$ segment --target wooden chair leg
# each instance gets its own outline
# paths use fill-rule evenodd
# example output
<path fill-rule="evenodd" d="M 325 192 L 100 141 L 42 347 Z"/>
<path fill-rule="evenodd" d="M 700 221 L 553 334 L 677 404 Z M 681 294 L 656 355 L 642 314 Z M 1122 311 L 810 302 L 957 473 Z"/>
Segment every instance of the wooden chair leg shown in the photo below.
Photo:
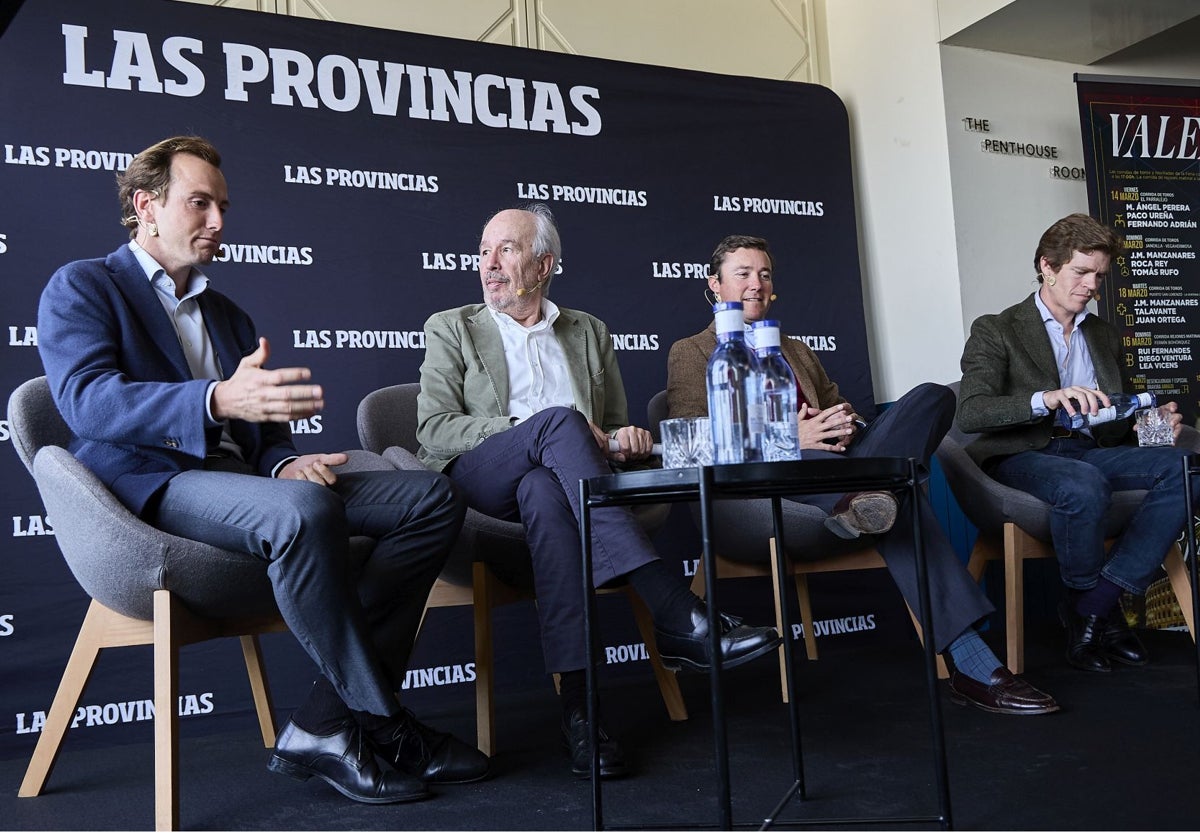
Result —
<path fill-rule="evenodd" d="M 783 627 L 783 599 L 786 595 L 780 590 L 778 571 L 781 562 L 774 537 L 769 540 L 770 571 L 777 632 L 782 639 L 784 632 L 791 632 L 791 627 Z M 787 675 L 788 662 L 784 644 L 780 645 L 777 651 L 779 666 L 781 700 L 785 704 L 790 702 Z M 811 615 L 810 606 L 806 611 L 807 585 L 803 584 L 803 595 L 801 580 L 806 576 L 796 575 L 798 599 L 801 604 L 802 623 L 806 620 L 811 625 Z M 810 636 L 806 628 L 805 637 L 806 649 Z M 810 655 L 809 659 L 815 659 L 815 655 Z M 789 570 L 785 569 L 785 578 Z"/>
<path fill-rule="evenodd" d="M 693 576 L 691 587 L 691 591 L 698 597 L 704 599 L 706 592 L 706 585 L 703 558 L 699 558 L 697 562 L 696 570 Z"/>
<path fill-rule="evenodd" d="M 177 831 L 179 819 L 178 794 L 178 717 L 176 708 L 178 692 L 178 646 L 171 592 L 157 589 L 154 594 L 154 639 L 153 652 L 155 717 L 154 721 L 155 809 L 156 831 Z"/>
<path fill-rule="evenodd" d="M 688 713 L 680 690 L 675 672 L 665 667 L 658 652 L 654 639 L 654 627 L 652 615 L 646 605 L 631 587 L 626 587 L 626 592 L 630 601 L 634 617 L 640 632 L 664 702 L 671 721 L 683 721 L 688 719 Z"/>
<path fill-rule="evenodd" d="M 810 660 L 818 660 L 818 652 L 808 579 L 807 574 L 795 574 L 795 583 L 803 632 L 806 657 Z"/>
<path fill-rule="evenodd" d="M 986 569 L 989 559 L 988 547 L 983 539 L 977 538 L 968 561 L 967 569 L 968 573 L 976 583 L 981 581 Z"/>
<path fill-rule="evenodd" d="M 99 656 L 108 627 L 113 618 L 125 620 L 93 599 L 90 605 L 76 640 L 18 793 L 18 797 L 35 797 L 42 792 L 57 759 L 64 737 Z"/>
<path fill-rule="evenodd" d="M 239 638 L 259 724 L 264 746 L 269 749 L 275 746 L 276 723 L 271 703 L 269 686 L 262 660 L 261 646 L 257 635 L 244 635 Z"/>
<path fill-rule="evenodd" d="M 472 565 L 474 599 L 473 608 L 476 675 L 475 689 L 476 701 L 477 748 L 491 758 L 495 753 L 495 718 L 493 702 L 494 668 L 494 655 L 491 614 L 492 596 L 491 573 L 484 563 L 475 561 Z"/>
<path fill-rule="evenodd" d="M 1023 578 L 1024 536 L 1014 524 L 1005 522 L 1004 527 L 1004 550 L 1005 574 L 1007 667 L 1014 674 L 1023 673 L 1024 667 Z"/>
<path fill-rule="evenodd" d="M 1194 624 L 1192 591 L 1188 572 L 1180 551 L 1177 545 L 1172 545 L 1165 559 L 1164 564 L 1171 587 L 1180 606 L 1188 629 L 1194 644 L 1196 640 L 1196 629 Z"/>

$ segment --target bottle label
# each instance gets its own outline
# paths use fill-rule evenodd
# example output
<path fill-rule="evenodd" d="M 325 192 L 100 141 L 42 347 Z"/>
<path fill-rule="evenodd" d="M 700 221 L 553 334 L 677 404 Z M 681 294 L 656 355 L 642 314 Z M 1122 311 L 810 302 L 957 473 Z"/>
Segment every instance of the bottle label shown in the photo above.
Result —
<path fill-rule="evenodd" d="M 760 401 L 747 405 L 747 422 L 749 434 L 754 438 L 763 434 L 764 426 L 764 407 Z"/>

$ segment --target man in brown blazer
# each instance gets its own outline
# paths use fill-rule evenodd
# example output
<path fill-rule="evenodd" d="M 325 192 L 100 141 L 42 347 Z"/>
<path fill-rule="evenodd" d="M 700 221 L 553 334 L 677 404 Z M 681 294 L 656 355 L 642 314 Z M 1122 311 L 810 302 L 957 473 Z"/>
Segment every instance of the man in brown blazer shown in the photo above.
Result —
<path fill-rule="evenodd" d="M 929 382 L 916 387 L 867 425 L 831 381 L 813 351 L 803 343 L 781 335 L 781 350 L 796 376 L 801 407 L 798 420 L 803 459 L 884 456 L 916 458 L 928 470 L 930 458 L 951 424 L 954 408 L 953 391 Z M 929 581 L 935 650 L 952 661 L 951 696 L 957 702 L 1004 714 L 1045 714 L 1059 709 L 1053 698 L 1007 671 L 973 627 L 994 609 L 962 565 L 941 528 L 925 493 L 916 491 L 904 504 L 917 503 Z M 849 538 L 872 533 L 889 571 L 914 613 L 918 606 L 916 562 L 910 512 L 901 509 L 898 518 L 894 497 L 884 527 L 877 521 L 878 503 L 874 498 L 860 517 L 854 498 L 827 494 L 795 498 L 794 502 L 817 506 L 830 514 L 825 523 L 835 533 Z M 774 263 L 767 241 L 756 236 L 728 236 L 717 245 L 710 261 L 708 288 L 719 301 L 740 301 L 747 325 L 764 318 L 773 298 Z M 703 331 L 673 344 L 668 359 L 668 412 L 670 417 L 707 416 L 706 363 L 717 343 L 714 323 Z"/>
<path fill-rule="evenodd" d="M 1108 394 L 1125 391 L 1120 360 L 1120 335 L 1114 327 L 1088 311 L 1120 246 L 1115 232 L 1085 214 L 1073 214 L 1057 221 L 1040 238 L 1034 261 L 1039 287 L 1032 295 L 996 315 L 983 315 L 974 322 L 963 355 L 958 421 L 964 431 L 982 433 L 966 450 L 995 480 L 1029 493 L 1050 504 L 1053 542 L 1067 596 L 1059 614 L 1068 630 L 1067 660 L 1082 671 L 1109 672 L 1113 662 L 1140 666 L 1149 660 L 1145 649 L 1126 622 L 1118 602 L 1123 591 L 1141 594 L 1157 574 L 1165 553 L 1184 528 L 1183 477 L 1178 449 L 1135 446 L 1130 419 L 1101 423 L 1083 431 L 1071 431 L 1054 422 L 1058 408 L 1091 415 L 1110 402 Z M 1105 552 L 1105 524 L 1113 490 L 1149 490 L 1119 539 Z M 1166 403 L 1176 438 L 1181 418 L 1174 402 Z"/>

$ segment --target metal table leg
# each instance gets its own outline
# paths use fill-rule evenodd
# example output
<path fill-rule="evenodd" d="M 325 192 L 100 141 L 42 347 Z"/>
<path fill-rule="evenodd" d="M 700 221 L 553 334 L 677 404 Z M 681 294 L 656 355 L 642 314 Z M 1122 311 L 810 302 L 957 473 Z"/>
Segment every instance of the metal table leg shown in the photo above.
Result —
<path fill-rule="evenodd" d="M 580 479 L 580 531 L 583 580 L 583 614 L 586 650 L 585 665 L 588 721 L 589 727 L 588 735 L 591 761 L 591 777 L 593 820 L 593 831 L 603 831 L 603 812 L 599 760 L 598 688 L 596 680 L 596 646 L 594 620 L 595 612 L 595 596 L 591 560 L 591 533 L 588 483 L 586 479 Z"/>
<path fill-rule="evenodd" d="M 716 580 L 715 548 L 711 536 L 712 516 L 712 467 L 702 467 L 700 471 L 699 492 L 699 501 L 701 513 L 702 553 L 708 590 L 706 600 L 709 631 L 710 673 L 710 695 L 713 717 L 714 747 L 718 778 L 718 825 L 723 830 L 730 830 L 732 826 L 731 793 L 727 737 L 722 686 L 722 666 L 720 652 L 719 616 L 714 595 Z"/>
<path fill-rule="evenodd" d="M 952 828 L 952 822 L 945 743 L 937 674 L 935 643 L 926 559 L 924 555 L 918 494 L 922 492 L 918 478 L 918 465 L 916 459 L 909 459 L 909 496 L 918 582 L 918 597 L 920 609 L 925 666 L 934 753 L 935 773 L 939 803 L 939 821 L 946 830 Z"/>
<path fill-rule="evenodd" d="M 803 763 L 801 730 L 798 698 L 796 690 L 792 665 L 794 644 L 791 629 L 792 623 L 787 583 L 788 573 L 787 564 L 788 556 L 784 539 L 784 529 L 781 499 L 777 496 L 771 498 L 772 516 L 777 555 L 776 572 L 776 584 L 780 597 L 784 655 L 786 662 L 784 676 L 788 699 L 794 780 L 778 804 L 764 820 L 760 829 L 767 830 L 774 826 L 775 820 L 793 797 L 798 794 L 801 800 L 806 797 Z"/>

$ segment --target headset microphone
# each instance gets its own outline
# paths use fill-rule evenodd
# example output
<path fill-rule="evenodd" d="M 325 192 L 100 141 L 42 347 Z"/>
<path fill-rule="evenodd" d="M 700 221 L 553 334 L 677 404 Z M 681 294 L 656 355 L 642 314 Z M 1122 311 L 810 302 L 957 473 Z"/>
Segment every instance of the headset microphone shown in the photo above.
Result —
<path fill-rule="evenodd" d="M 778 296 L 776 294 L 772 294 L 769 299 L 772 302 L 776 300 Z"/>
<path fill-rule="evenodd" d="M 521 297 L 531 293 L 539 288 L 544 284 L 545 280 L 538 282 L 534 287 L 526 289 L 518 289 L 515 294 L 519 297 Z"/>

